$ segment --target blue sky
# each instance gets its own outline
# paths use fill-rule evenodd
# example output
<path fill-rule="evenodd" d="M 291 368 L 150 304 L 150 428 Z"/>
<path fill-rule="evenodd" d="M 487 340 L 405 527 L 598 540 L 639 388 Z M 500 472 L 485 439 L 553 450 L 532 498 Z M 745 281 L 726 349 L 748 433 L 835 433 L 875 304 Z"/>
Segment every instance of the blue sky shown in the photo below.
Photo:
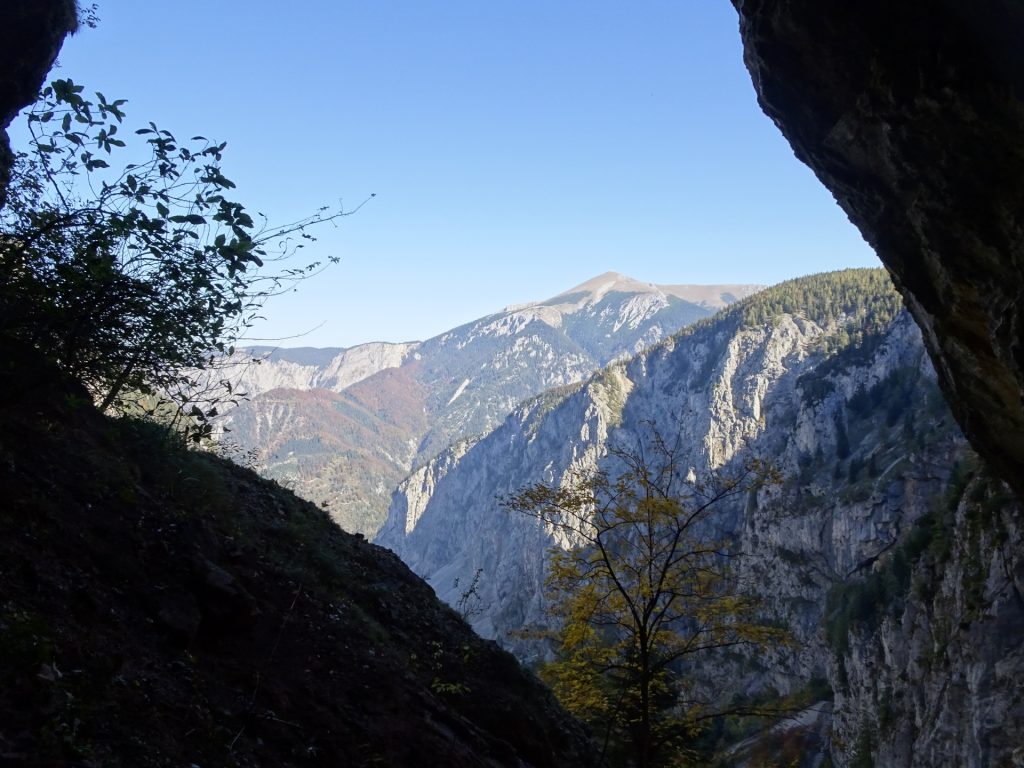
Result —
<path fill-rule="evenodd" d="M 67 41 L 58 73 L 112 98 L 126 98 L 130 126 L 153 121 L 181 135 L 201 134 L 228 141 L 225 171 L 238 184 L 237 199 L 281 223 L 340 200 L 350 209 L 373 193 L 377 196 L 356 215 L 319 232 L 318 251 L 341 257 L 341 264 L 266 307 L 267 322 L 254 332 L 259 337 L 286 337 L 321 326 L 284 346 L 345 346 L 367 341 L 425 338 L 509 304 L 549 297 L 606 270 L 657 283 L 768 283 L 828 269 L 879 264 L 827 192 L 797 160 L 775 127 L 760 111 L 742 57 L 735 14 L 727 0 L 653 0 L 635 3 L 573 0 L 330 0 L 228 2 L 100 0 L 100 26 Z"/>

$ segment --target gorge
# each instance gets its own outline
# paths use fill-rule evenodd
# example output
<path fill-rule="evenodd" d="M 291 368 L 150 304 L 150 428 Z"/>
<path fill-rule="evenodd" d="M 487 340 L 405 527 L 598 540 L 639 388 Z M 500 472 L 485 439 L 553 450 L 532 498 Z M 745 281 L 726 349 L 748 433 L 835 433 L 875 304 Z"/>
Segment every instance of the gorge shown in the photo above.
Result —
<path fill-rule="evenodd" d="M 534 518 L 510 515 L 499 500 L 536 481 L 563 483 L 570 474 L 608 463 L 608 446 L 649 443 L 655 432 L 679 444 L 681 467 L 697 474 L 734 472 L 750 456 L 772 461 L 785 481 L 719 511 L 709 539 L 735 538 L 742 553 L 739 568 L 762 598 L 765 615 L 794 632 L 799 653 L 778 649 L 728 673 L 712 664 L 722 695 L 788 695 L 818 676 L 828 678 L 835 698 L 818 703 L 833 713 L 824 752 L 843 765 L 873 753 L 878 765 L 905 764 L 923 754 L 965 765 L 996 764 L 1009 758 L 1020 738 L 1021 707 L 1015 683 L 1023 657 L 1013 629 L 1024 621 L 1020 600 L 1019 511 L 1000 482 L 985 478 L 946 408 L 916 329 L 881 269 L 815 276 L 772 287 L 576 386 L 554 390 L 522 405 L 498 429 L 481 439 L 457 444 L 403 481 L 377 542 L 394 550 L 448 602 L 469 609 L 474 627 L 533 664 L 550 657 L 551 647 L 520 629 L 548 626 L 544 584 L 548 550 L 568 544 Z M 948 675 L 967 673 L 953 695 Z M 467 607 L 465 585 L 475 585 Z M 874 739 L 866 748 L 861 733 Z"/>
<path fill-rule="evenodd" d="M 553 374 L 539 386 L 562 385 L 518 406 L 525 389 L 507 393 L 503 411 L 468 413 L 475 377 L 457 371 L 428 396 L 400 365 L 420 348 L 394 347 L 369 361 L 373 391 L 321 393 L 311 407 L 356 417 L 384 490 L 370 477 L 355 480 L 378 504 L 370 516 L 348 516 L 343 497 L 330 502 L 340 519 L 373 530 L 383 521 L 390 483 L 412 470 L 392 502 L 379 540 L 403 554 L 452 603 L 481 572 L 476 627 L 534 661 L 550 651 L 504 636 L 506 628 L 542 620 L 545 531 L 496 512 L 493 495 L 600 460 L 607 440 L 644 435 L 649 420 L 684 436 L 695 468 L 727 466 L 749 449 L 779 461 L 788 480 L 723 513 L 721 527 L 744 544 L 746 573 L 802 642 L 798 650 L 739 665 L 743 689 L 784 692 L 821 673 L 832 686 L 830 726 L 816 741 L 836 765 L 1013 765 L 1021 762 L 1022 569 L 1019 507 L 1024 449 L 1021 346 L 1021 204 L 1024 199 L 1019 4 L 1000 0 L 975 3 L 734 0 L 754 86 L 764 108 L 880 255 L 910 313 L 904 314 L 878 273 L 861 293 L 841 287 L 850 276 L 824 276 L 796 285 L 801 302 L 776 293 L 748 301 L 675 337 L 644 338 L 656 346 L 620 362 L 603 347 L 594 358 L 611 366 L 589 379 L 589 368 Z M 323 513 L 253 475 L 206 457 L 162 450 L 159 434 L 95 415 L 84 394 L 28 349 L 5 343 L 1 480 L 8 505 L 0 515 L 2 759 L 15 765 L 310 764 L 409 764 L 431 758 L 455 765 L 588 765 L 596 760 L 586 735 L 511 658 L 476 637 L 391 555 L 332 526 Z M 74 21 L 74 2 L 47 0 L 1 11 L 0 114 L 3 128 L 32 99 Z M 379 418 L 379 401 L 410 396 L 399 417 Z M 5 132 L 0 150 L 1 191 L 11 164 Z M 444 417 L 433 434 L 421 418 L 425 406 Z M 824 285 L 840 303 L 813 302 Z M 370 447 L 369 435 L 383 435 L 384 454 Z"/>

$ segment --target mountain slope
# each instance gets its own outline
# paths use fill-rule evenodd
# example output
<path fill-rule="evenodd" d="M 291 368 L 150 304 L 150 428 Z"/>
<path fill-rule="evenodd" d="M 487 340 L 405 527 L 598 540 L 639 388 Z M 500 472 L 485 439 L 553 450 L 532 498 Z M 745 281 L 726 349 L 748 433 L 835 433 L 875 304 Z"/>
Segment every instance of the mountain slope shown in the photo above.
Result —
<path fill-rule="evenodd" d="M 583 731 L 559 709 L 547 691 L 509 656 L 478 637 L 393 555 L 337 528 L 321 511 L 255 474 L 212 456 L 184 450 L 155 425 L 106 419 L 95 412 L 83 392 L 62 385 L 30 355 L 8 355 L 0 375 L 7 396 L 0 410 L 0 689 L 0 761 L 6 765 L 143 766 L 453 765 L 458 766 L 591 765 L 593 754 Z"/>
<path fill-rule="evenodd" d="M 349 348 L 290 348 L 250 347 L 238 352 L 229 366 L 219 373 L 232 382 L 236 390 L 252 396 L 278 388 L 299 390 L 320 389 L 338 392 L 380 371 L 400 366 L 418 347 L 418 342 L 402 343 L 373 342 Z"/>
<path fill-rule="evenodd" d="M 542 578 L 544 549 L 556 542 L 534 520 L 511 518 L 497 506 L 496 498 L 536 481 L 556 482 L 568 472 L 602 462 L 610 441 L 634 441 L 654 429 L 684 446 L 682 463 L 699 471 L 727 470 L 749 453 L 774 458 L 789 475 L 808 474 L 801 465 L 819 460 L 834 472 L 825 455 L 834 454 L 841 397 L 824 398 L 814 387 L 833 392 L 836 385 L 825 373 L 845 359 L 831 353 L 836 347 L 850 348 L 851 336 L 862 340 L 859 350 L 872 367 L 844 373 L 845 397 L 899 369 L 915 381 L 927 375 L 914 329 L 898 311 L 899 301 L 883 272 L 862 270 L 804 279 L 770 289 L 709 320 L 705 320 L 635 358 L 607 368 L 581 386 L 550 392 L 518 408 L 501 427 L 475 444 L 457 460 L 449 453 L 415 472 L 401 485 L 377 542 L 394 550 L 451 603 L 457 599 L 456 579 L 461 585 L 483 566 L 481 600 L 489 605 L 474 622 L 479 631 L 507 643 L 506 631 L 543 619 Z M 821 542 L 831 553 L 830 571 L 845 573 L 867 557 L 879 540 L 861 541 L 837 531 L 840 541 Z M 742 519 L 742 508 L 726 515 L 736 527 Z M 532 652 L 513 640 L 511 644 L 526 656 Z M 946 424 L 947 444 L 955 433 Z"/>
<path fill-rule="evenodd" d="M 258 452 L 257 463 L 267 475 L 282 480 L 306 498 L 327 502 L 332 515 L 344 528 L 369 534 L 376 531 L 384 520 L 391 491 L 408 472 L 459 439 L 491 431 L 523 400 L 549 388 L 580 381 L 611 360 L 632 354 L 738 298 L 758 290 L 759 286 L 654 286 L 614 273 L 605 273 L 547 301 L 511 307 L 422 342 L 394 345 L 372 344 L 341 351 L 280 350 L 244 370 L 240 386 L 255 396 L 223 418 L 231 440 Z M 363 409 L 358 429 L 322 410 L 309 410 L 309 399 L 296 390 L 329 388 Z"/>
<path fill-rule="evenodd" d="M 1015 575 L 1020 562 L 1019 511 L 1001 501 L 1003 539 L 998 547 L 982 542 L 969 524 L 931 517 L 966 446 L 939 393 L 918 333 L 881 270 L 859 270 L 807 278 L 776 286 L 686 330 L 627 362 L 616 363 L 583 384 L 544 394 L 516 410 L 498 429 L 472 444 L 460 444 L 414 472 L 398 491 L 377 542 L 394 550 L 446 600 L 456 605 L 478 572 L 470 607 L 476 629 L 532 661 L 550 652 L 542 642 L 508 632 L 545 623 L 544 571 L 547 548 L 564 545 L 533 518 L 510 516 L 496 500 L 535 481 L 558 482 L 571 471 L 604 464 L 608 445 L 642 446 L 655 429 L 671 441 L 679 438 L 681 467 L 729 472 L 751 455 L 771 459 L 787 481 L 719 511 L 713 537 L 733 536 L 742 548 L 741 573 L 762 595 L 767 613 L 795 632 L 797 653 L 781 648 L 747 660 L 726 675 L 718 665 L 712 673 L 721 692 L 784 693 L 815 676 L 828 676 L 835 692 L 836 764 L 854 760 L 861 731 L 875 735 L 874 752 L 918 764 L 912 756 L 927 742 L 929 755 L 957 755 L 973 766 L 973 745 L 1001 743 L 984 754 L 1004 756 L 1022 721 L 1013 717 L 1013 675 L 1024 670 L 1019 654 L 1000 645 L 1003 629 L 1024 619 L 1013 592 L 1020 579 L 995 580 L 996 562 Z M 977 605 L 970 635 L 928 650 L 928 644 L 957 636 L 957 603 L 967 599 L 945 573 L 974 572 Z M 974 541 L 973 549 L 952 548 L 941 566 L 927 548 L 906 551 L 907 541 L 939 524 L 956 529 L 953 540 Z M 971 669 L 979 678 L 963 685 L 974 696 L 973 705 L 946 694 L 948 670 Z M 944 666 L 913 666 L 914 690 L 904 691 L 907 657 L 932 659 L 938 653 Z M 822 632 L 844 639 L 844 646 L 831 647 Z M 942 725 L 915 728 L 921 717 Z M 886 700 L 887 716 L 871 716 Z M 863 607 L 883 603 L 878 615 Z M 913 589 L 937 596 L 923 601 Z"/>
<path fill-rule="evenodd" d="M 258 449 L 258 456 L 250 460 L 309 500 L 324 505 L 335 521 L 348 530 L 358 530 L 368 508 L 386 507 L 395 486 L 405 475 L 416 454 L 415 436 L 427 429 L 427 415 L 422 389 L 410 377 L 411 367 L 387 369 L 338 393 L 325 389 L 275 389 L 261 395 L 254 403 L 233 410 L 225 421 L 231 430 L 227 438 Z"/>

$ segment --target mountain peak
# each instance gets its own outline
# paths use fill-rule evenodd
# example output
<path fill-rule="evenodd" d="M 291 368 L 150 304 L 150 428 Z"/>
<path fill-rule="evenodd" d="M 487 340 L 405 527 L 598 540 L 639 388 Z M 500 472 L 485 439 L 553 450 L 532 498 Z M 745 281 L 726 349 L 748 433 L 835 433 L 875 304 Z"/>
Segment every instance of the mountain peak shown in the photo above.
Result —
<path fill-rule="evenodd" d="M 658 287 L 650 283 L 641 282 L 623 273 L 609 271 L 590 279 L 556 296 L 566 296 L 582 292 L 593 294 L 593 300 L 598 301 L 606 294 L 612 290 L 630 293 L 641 293 L 658 292 Z"/>
<path fill-rule="evenodd" d="M 720 309 L 736 301 L 761 290 L 765 286 L 753 284 L 724 284 L 706 285 L 684 284 L 661 285 L 641 281 L 619 272 L 609 271 L 592 278 L 556 296 L 552 300 L 564 297 L 568 299 L 579 293 L 589 294 L 587 301 L 597 303 L 608 293 L 614 291 L 626 293 L 652 293 L 675 297 L 712 310 Z"/>

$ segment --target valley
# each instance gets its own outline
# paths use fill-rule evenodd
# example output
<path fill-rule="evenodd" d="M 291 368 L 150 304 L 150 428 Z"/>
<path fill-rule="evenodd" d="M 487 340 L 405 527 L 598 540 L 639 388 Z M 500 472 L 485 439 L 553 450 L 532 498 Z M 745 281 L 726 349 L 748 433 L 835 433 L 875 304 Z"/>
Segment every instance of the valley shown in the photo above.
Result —
<path fill-rule="evenodd" d="M 341 3 L 303 10 L 273 5 L 163 9 L 148 4 L 39 0 L 0 9 L 0 763 L 15 768 L 450 766 L 454 768 L 1010 768 L 1024 765 L 1024 276 L 1023 5 L 997 0 L 964 3 L 771 0 L 670 4 L 645 12 L 615 4 L 427 8 Z M 656 284 L 608 271 L 554 295 L 463 321 L 509 299 L 560 290 L 611 262 L 660 279 L 737 284 Z"/>
<path fill-rule="evenodd" d="M 289 459 L 273 454 L 277 471 L 290 470 L 326 497 L 333 478 L 365 477 L 389 508 L 375 542 L 395 552 L 479 631 L 536 668 L 556 657 L 546 586 L 550 551 L 573 544 L 539 520 L 511 514 L 500 501 L 535 482 L 562 483 L 578 473 L 615 467 L 608 451 L 667 438 L 679 447 L 680 466 L 693 478 L 734 473 L 750 458 L 771 462 L 783 481 L 721 506 L 704 536 L 735 542 L 739 576 L 762 603 L 763 617 L 792 633 L 794 644 L 707 661 L 688 673 L 724 695 L 783 700 L 825 679 L 829 694 L 812 705 L 829 712 L 805 745 L 806 751 L 854 760 L 868 733 L 874 753 L 896 759 L 923 748 L 967 758 L 983 742 L 985 755 L 1003 754 L 1011 738 L 985 724 L 1004 721 L 1014 705 L 1010 654 L 985 627 L 1024 620 L 1013 599 L 1013 581 L 999 583 L 995 569 L 1015 569 L 1020 512 L 1004 496 L 997 514 L 1003 543 L 976 540 L 969 563 L 957 546 L 943 550 L 931 542 L 940 524 L 967 538 L 980 501 L 1001 493 L 968 447 L 944 402 L 918 332 L 882 270 L 852 270 L 798 279 L 753 294 L 672 333 L 632 328 L 628 343 L 613 345 L 593 329 L 625 327 L 638 298 L 618 302 L 612 323 L 608 296 L 587 299 L 604 310 L 572 318 L 575 357 L 558 347 L 550 330 L 571 325 L 547 310 L 579 301 L 579 294 L 498 314 L 423 343 L 395 348 L 394 365 L 338 388 L 268 389 L 228 418 L 233 426 L 259 408 L 266 430 L 287 422 Z M 978 633 L 973 644 L 934 646 L 950 626 L 937 624 L 948 601 L 963 603 L 962 589 L 943 575 L 965 568 L 983 585 L 971 619 Z M 257 369 L 270 383 L 326 381 L 325 368 L 282 349 Z M 964 662 L 965 653 L 975 660 L 965 702 L 946 694 L 940 671 Z M 934 660 L 914 671 L 915 694 L 894 693 L 905 656 L 924 653 Z M 346 442 L 370 447 L 391 462 L 382 475 L 370 456 L 339 447 Z M 920 721 L 922 711 L 946 725 L 891 729 L 889 722 Z M 654 343 L 635 352 L 644 336 L 656 336 Z M 444 384 L 432 396 L 423 381 Z M 422 393 L 409 403 L 397 396 Z"/>
<path fill-rule="evenodd" d="M 267 476 L 281 481 L 312 502 L 323 505 L 344 529 L 372 536 L 384 522 L 393 490 L 410 471 L 430 460 L 456 440 L 489 433 L 523 400 L 549 389 L 578 382 L 615 359 L 627 357 L 760 288 L 754 285 L 691 286 L 683 285 L 654 286 L 616 273 L 605 273 L 546 301 L 508 308 L 422 342 L 366 344 L 349 349 L 254 349 L 238 352 L 238 362 L 221 373 L 250 397 L 225 415 L 220 423 L 229 441 L 243 451 L 255 450 L 251 463 Z"/>

